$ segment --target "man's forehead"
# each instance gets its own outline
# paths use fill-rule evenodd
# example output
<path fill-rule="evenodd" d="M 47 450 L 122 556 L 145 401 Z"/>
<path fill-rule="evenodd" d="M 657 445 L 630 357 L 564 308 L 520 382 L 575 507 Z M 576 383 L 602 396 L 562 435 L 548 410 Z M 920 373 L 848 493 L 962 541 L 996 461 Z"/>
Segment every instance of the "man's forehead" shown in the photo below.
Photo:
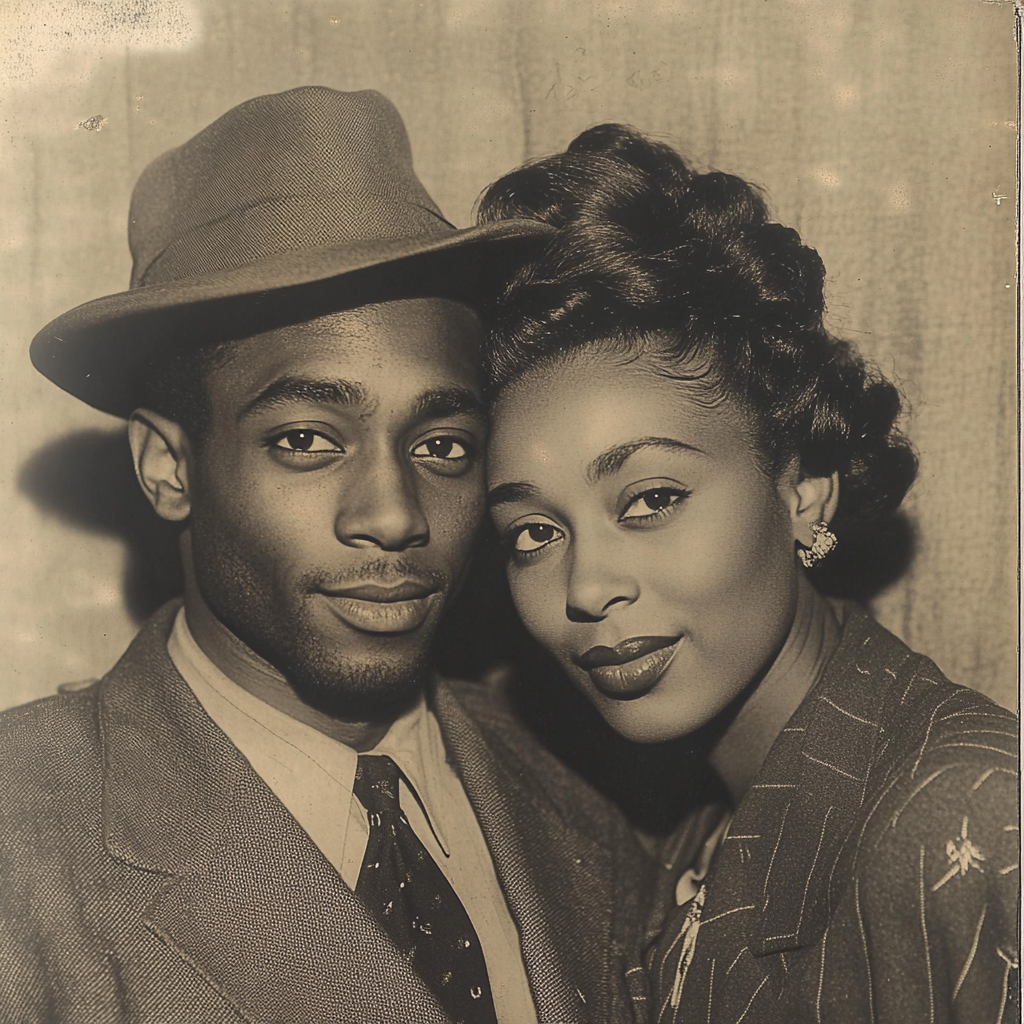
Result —
<path fill-rule="evenodd" d="M 475 412 L 481 405 L 479 388 L 480 366 L 479 344 L 481 331 L 478 317 L 468 306 L 448 300 L 421 299 L 390 302 L 344 310 L 253 336 L 232 344 L 230 355 L 214 369 L 210 381 L 213 404 L 227 403 L 240 416 L 295 402 L 368 408 L 382 403 L 405 406 L 438 405 L 437 395 L 450 395 L 439 404 Z"/>
<path fill-rule="evenodd" d="M 362 415 L 373 415 L 381 405 L 381 399 L 394 399 L 393 395 L 381 394 L 362 382 L 340 378 L 288 375 L 273 380 L 243 406 L 238 415 L 239 419 L 298 403 L 355 409 Z M 454 383 L 429 384 L 425 387 L 417 387 L 401 397 L 405 400 L 390 405 L 401 404 L 408 415 L 422 419 L 453 415 L 484 416 L 484 406 L 477 389 Z"/>
<path fill-rule="evenodd" d="M 272 329 L 265 334 L 276 337 L 295 337 L 309 340 L 347 336 L 354 340 L 375 337 L 380 331 L 391 332 L 434 334 L 439 328 L 472 335 L 482 332 L 479 316 L 471 306 L 457 300 L 439 297 L 397 299 L 364 304 L 327 313 L 308 320 Z"/>
<path fill-rule="evenodd" d="M 335 311 L 308 320 L 274 328 L 241 340 L 236 349 L 246 360 L 255 359 L 275 374 L 292 372 L 292 366 L 322 363 L 329 365 L 341 360 L 356 366 L 371 360 L 415 367 L 425 363 L 451 368 L 465 364 L 474 372 L 479 368 L 483 330 L 477 313 L 465 304 L 448 299 L 428 298 L 394 300 Z"/>

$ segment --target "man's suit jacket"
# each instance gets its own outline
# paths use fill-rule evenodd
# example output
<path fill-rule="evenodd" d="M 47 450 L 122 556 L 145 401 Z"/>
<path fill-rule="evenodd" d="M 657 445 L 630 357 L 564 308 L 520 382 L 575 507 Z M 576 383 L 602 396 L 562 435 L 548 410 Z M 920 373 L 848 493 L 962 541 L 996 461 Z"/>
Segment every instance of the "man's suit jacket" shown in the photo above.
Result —
<path fill-rule="evenodd" d="M 118 665 L 99 683 L 6 712 L 0 725 L 0 1021 L 184 1024 L 191 1022 L 440 1022 L 448 1020 L 423 983 L 284 807 L 203 711 L 167 656 L 165 645 L 175 608 L 167 606 L 145 625 Z M 632 963 L 649 864 L 621 816 L 525 734 L 494 693 L 470 684 L 440 684 L 433 705 L 449 751 L 480 822 L 520 936 L 525 965 L 541 1021 L 614 1023 L 634 1019 L 623 979 Z"/>
<path fill-rule="evenodd" d="M 863 612 L 850 609 L 838 649 L 823 676 L 788 723 L 737 810 L 707 879 L 707 897 L 677 1010 L 671 1004 L 680 958 L 685 909 L 675 907 L 650 955 L 654 1021 L 670 1022 L 824 1024 L 940 1024 L 951 1021 L 991 1024 L 1011 1022 L 1018 980 L 1017 913 L 1019 844 L 1017 792 L 1017 719 L 977 692 L 949 683 L 930 660 L 914 653 Z M 683 827 L 673 843 L 674 868 L 663 878 L 662 905 L 674 906 L 673 887 L 704 833 Z"/>

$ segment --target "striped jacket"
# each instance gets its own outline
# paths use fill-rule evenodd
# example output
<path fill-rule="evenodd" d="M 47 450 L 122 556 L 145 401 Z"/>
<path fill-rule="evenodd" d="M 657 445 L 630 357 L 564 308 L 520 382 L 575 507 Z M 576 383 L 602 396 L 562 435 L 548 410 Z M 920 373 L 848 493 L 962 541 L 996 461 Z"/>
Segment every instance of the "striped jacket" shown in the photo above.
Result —
<path fill-rule="evenodd" d="M 822 677 L 783 730 L 734 816 L 708 878 L 695 939 L 687 908 L 675 907 L 674 884 L 700 839 L 694 816 L 675 837 L 659 895 L 660 905 L 672 907 L 649 951 L 650 1017 L 659 1024 L 737 1024 L 741 1021 L 906 1024 L 1015 1022 L 1018 985 L 1017 917 L 1019 874 L 1017 719 L 979 693 L 948 682 L 931 661 L 914 653 L 862 611 L 850 610 L 840 645 Z"/>

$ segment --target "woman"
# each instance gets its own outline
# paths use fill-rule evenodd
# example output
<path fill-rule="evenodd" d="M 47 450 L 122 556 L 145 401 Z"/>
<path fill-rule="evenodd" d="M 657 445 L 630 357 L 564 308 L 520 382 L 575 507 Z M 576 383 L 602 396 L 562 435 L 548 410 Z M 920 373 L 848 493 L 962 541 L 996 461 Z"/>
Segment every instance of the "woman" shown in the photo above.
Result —
<path fill-rule="evenodd" d="M 495 309 L 488 358 L 494 402 L 489 472 L 491 514 L 505 550 L 511 592 L 524 623 L 616 731 L 639 744 L 710 735 L 708 758 L 729 796 L 690 813 L 665 847 L 666 877 L 646 958 L 649 993 L 637 983 L 635 999 L 655 1021 L 882 1021 L 1010 1021 L 1017 979 L 1016 719 L 977 692 L 954 685 L 857 607 L 821 597 L 811 580 L 847 527 L 894 512 L 914 478 L 917 459 L 896 428 L 899 393 L 822 325 L 824 269 L 794 231 L 771 222 L 756 190 L 735 176 L 693 173 L 673 150 L 623 126 L 605 125 L 582 133 L 566 151 L 499 179 L 481 200 L 481 220 L 534 217 L 560 229 L 543 254 L 520 268 Z"/>

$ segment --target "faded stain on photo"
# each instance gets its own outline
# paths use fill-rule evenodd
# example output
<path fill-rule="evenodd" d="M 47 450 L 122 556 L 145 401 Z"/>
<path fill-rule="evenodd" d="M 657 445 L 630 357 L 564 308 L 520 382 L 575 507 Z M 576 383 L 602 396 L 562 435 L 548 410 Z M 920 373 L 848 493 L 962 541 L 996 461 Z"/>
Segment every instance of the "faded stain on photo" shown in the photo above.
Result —
<path fill-rule="evenodd" d="M 1014 4 L 958 0 L 945 6 L 813 0 L 552 3 L 547 0 L 69 0 L 8 3 L 0 13 L 0 279 L 0 401 L 8 439 L 0 452 L 0 1004 L 13 1022 L 468 1022 L 472 1024 L 1009 1021 L 1019 1017 L 1017 191 L 1018 75 Z"/>

